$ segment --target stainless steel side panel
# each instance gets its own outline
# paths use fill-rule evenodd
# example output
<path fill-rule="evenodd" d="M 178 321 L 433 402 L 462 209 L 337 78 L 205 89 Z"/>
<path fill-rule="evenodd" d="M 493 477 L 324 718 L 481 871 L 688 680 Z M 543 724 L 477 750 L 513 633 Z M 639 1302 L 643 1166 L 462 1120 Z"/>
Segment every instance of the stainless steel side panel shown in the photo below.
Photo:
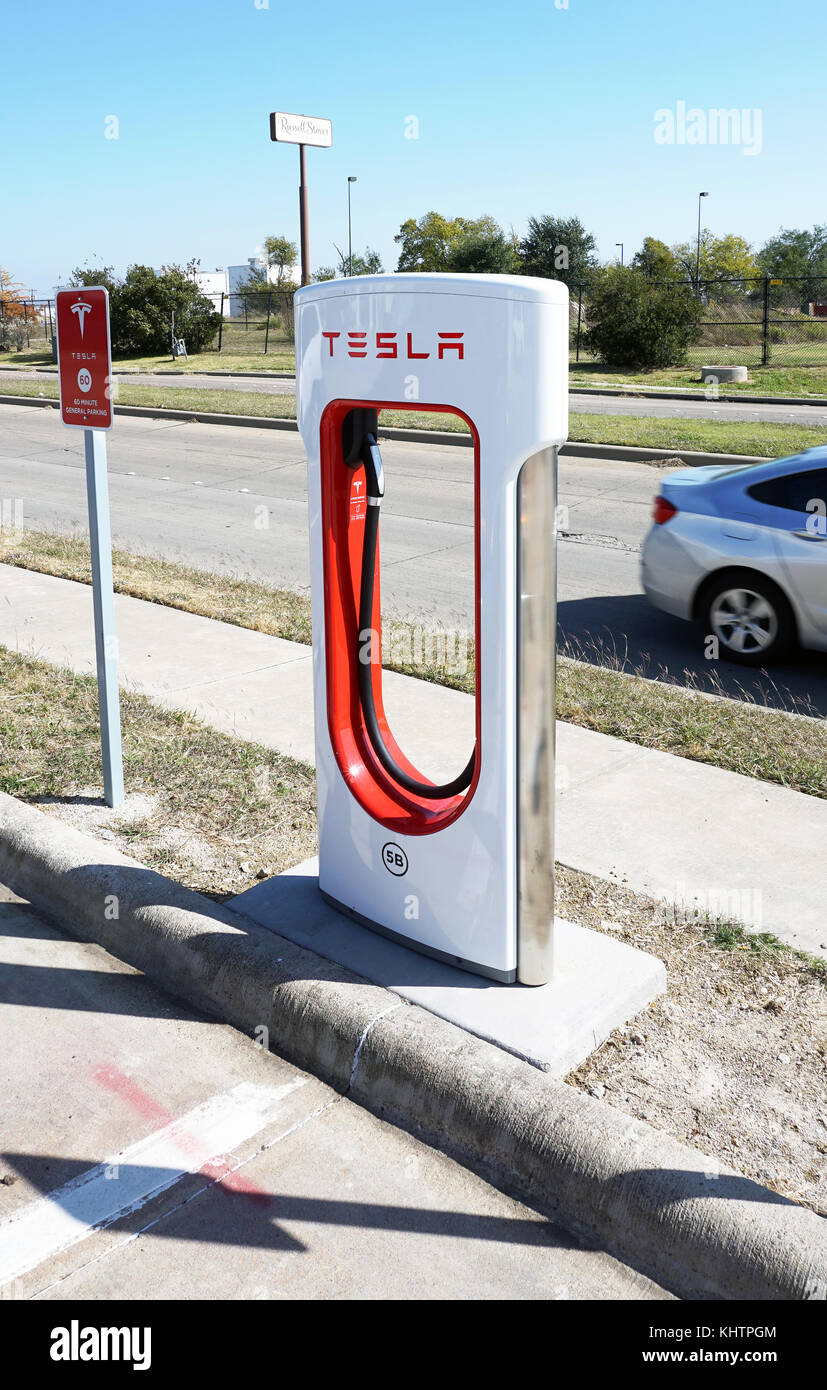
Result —
<path fill-rule="evenodd" d="M 524 985 L 542 985 L 551 978 L 553 962 L 554 899 L 555 711 L 556 645 L 556 546 L 557 448 L 533 454 L 523 465 L 518 480 L 517 508 L 518 528 L 518 617 L 517 626 L 518 734 L 517 841 L 519 861 L 517 932 L 517 979 Z"/>

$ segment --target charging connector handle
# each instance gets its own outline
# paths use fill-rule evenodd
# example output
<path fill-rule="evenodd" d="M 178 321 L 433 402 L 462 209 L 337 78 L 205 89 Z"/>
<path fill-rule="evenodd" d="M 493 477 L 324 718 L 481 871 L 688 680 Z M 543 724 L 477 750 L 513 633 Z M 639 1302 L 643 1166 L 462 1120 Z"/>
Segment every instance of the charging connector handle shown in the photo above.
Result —
<path fill-rule="evenodd" d="M 368 737 L 376 757 L 387 774 L 405 790 L 426 799 L 441 800 L 454 796 L 467 789 L 473 779 L 476 763 L 476 746 L 465 769 L 451 782 L 441 785 L 420 782 L 407 774 L 394 760 L 384 742 L 375 708 L 372 674 L 373 632 L 372 624 L 376 559 L 381 501 L 384 495 L 384 475 L 380 450 L 374 434 L 366 432 L 361 450 L 366 476 L 367 508 L 362 556 L 357 654 L 359 696 Z"/>

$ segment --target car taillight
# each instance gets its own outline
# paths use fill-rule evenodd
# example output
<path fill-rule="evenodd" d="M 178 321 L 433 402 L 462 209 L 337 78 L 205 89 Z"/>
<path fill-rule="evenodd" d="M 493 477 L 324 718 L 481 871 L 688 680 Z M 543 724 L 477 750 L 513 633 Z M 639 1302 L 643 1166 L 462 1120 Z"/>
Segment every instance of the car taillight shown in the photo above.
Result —
<path fill-rule="evenodd" d="M 664 524 L 677 514 L 678 509 L 666 498 L 661 495 L 657 495 L 654 500 L 652 515 L 654 521 L 656 525 Z"/>

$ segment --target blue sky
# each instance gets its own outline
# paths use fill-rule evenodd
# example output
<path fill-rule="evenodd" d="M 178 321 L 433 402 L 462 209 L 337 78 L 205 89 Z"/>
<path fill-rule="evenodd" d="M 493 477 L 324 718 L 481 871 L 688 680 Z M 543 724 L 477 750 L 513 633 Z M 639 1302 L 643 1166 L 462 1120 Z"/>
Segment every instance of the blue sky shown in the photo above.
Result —
<path fill-rule="evenodd" d="M 145 0 L 132 4 L 10 1 L 3 20 L 2 201 L 0 264 L 38 294 L 49 293 L 78 263 L 96 256 L 121 271 L 134 260 L 158 266 L 199 256 L 203 270 L 244 261 L 270 232 L 298 239 L 297 150 L 268 140 L 268 112 L 276 108 L 332 118 L 333 149 L 309 151 L 311 265 L 330 263 L 347 238 L 347 176 L 354 173 L 354 246 L 378 248 L 388 269 L 396 268 L 394 236 L 402 220 L 429 210 L 472 217 L 486 212 L 521 235 L 531 213 L 577 214 L 597 238 L 602 259 L 624 241 L 627 260 L 648 233 L 671 243 L 694 235 L 698 190 L 709 189 L 703 221 L 718 233 L 736 231 L 758 244 L 781 226 L 807 226 L 826 220 L 823 177 L 824 87 L 819 66 L 827 33 L 827 7 L 819 0 L 781 7 L 773 0 L 726 6 L 715 0 L 573 0 L 512 1 L 510 5 L 452 0 L 287 3 L 275 0 Z M 762 150 L 753 156 L 733 145 L 655 143 L 655 112 L 687 106 L 762 112 Z M 119 119 L 119 139 L 105 139 L 106 117 Z M 409 116 L 419 120 L 419 139 L 404 138 Z"/>

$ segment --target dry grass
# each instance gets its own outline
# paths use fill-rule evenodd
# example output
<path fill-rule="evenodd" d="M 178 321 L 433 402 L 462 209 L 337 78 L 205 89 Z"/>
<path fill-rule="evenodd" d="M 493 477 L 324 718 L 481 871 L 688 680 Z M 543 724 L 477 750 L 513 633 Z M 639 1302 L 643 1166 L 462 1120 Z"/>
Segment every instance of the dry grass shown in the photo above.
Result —
<path fill-rule="evenodd" d="M 0 791 L 38 803 L 78 825 L 115 842 L 124 852 L 200 891 L 219 898 L 243 890 L 259 873 L 273 874 L 315 853 L 316 843 L 314 775 L 312 769 L 254 743 L 240 741 L 207 728 L 187 713 L 163 710 L 143 696 L 121 691 L 126 806 L 107 812 L 100 805 L 100 750 L 96 680 L 0 649 Z"/>
<path fill-rule="evenodd" d="M 827 738 L 822 720 L 795 718 L 741 701 L 709 696 L 702 692 L 621 672 L 622 658 L 610 650 L 590 653 L 590 660 L 569 659 L 583 654 L 574 650 L 558 659 L 558 718 L 645 746 L 748 775 L 821 797 L 827 797 Z M 116 551 L 113 559 L 116 591 L 305 644 L 311 641 L 310 603 L 307 597 L 247 580 L 209 573 L 167 561 Z M 26 530 L 13 538 L 0 537 L 0 562 L 90 583 L 89 544 L 83 539 Z M 412 626 L 399 621 L 390 624 L 391 642 L 385 642 L 384 652 L 388 668 L 473 694 L 474 688 L 473 646 L 462 671 L 433 659 L 416 662 L 392 658 L 404 648 Z M 807 714 L 790 696 L 788 709 Z"/>
<path fill-rule="evenodd" d="M 708 1171 L 714 1175 L 722 1163 L 787 1196 L 827 1215 L 827 969 L 824 962 L 789 949 L 768 933 L 750 935 L 736 925 L 677 914 L 620 886 L 562 867 L 558 874 L 558 913 L 658 956 L 666 965 L 668 991 L 629 1025 L 618 1029 L 567 1079 L 569 1083 L 709 1154 Z"/>
<path fill-rule="evenodd" d="M 822 719 L 805 717 L 809 711 L 791 696 L 777 695 L 787 708 L 776 711 L 752 703 L 745 692 L 743 700 L 734 699 L 692 688 L 690 676 L 688 686 L 678 686 L 612 669 L 607 665 L 561 657 L 558 661 L 557 713 L 560 719 L 634 743 L 726 769 L 823 798 L 827 797 L 827 737 Z"/>
<path fill-rule="evenodd" d="M 251 580 L 210 573 L 153 557 L 115 550 L 112 556 L 116 592 L 306 644 L 311 642 L 310 604 L 306 598 L 283 589 L 273 589 Z M 91 585 L 91 565 L 89 545 L 86 538 L 27 530 L 10 537 L 0 532 L 0 562 Z"/>

